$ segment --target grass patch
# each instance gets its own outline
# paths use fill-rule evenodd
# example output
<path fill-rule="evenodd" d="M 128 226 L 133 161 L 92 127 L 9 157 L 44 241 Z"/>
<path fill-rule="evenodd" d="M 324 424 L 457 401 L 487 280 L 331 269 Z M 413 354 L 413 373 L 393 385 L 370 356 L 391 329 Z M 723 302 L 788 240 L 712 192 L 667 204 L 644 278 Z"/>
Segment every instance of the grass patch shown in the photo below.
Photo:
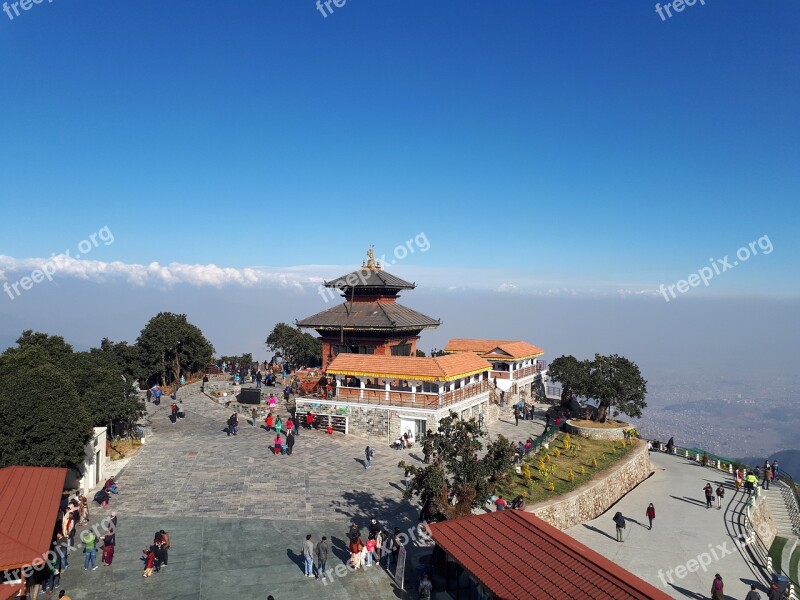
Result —
<path fill-rule="evenodd" d="M 608 420 L 604 422 L 600 422 L 582 419 L 571 419 L 570 422 L 576 426 L 581 427 L 597 429 L 606 429 L 629 428 L 630 424 L 613 420 Z"/>
<path fill-rule="evenodd" d="M 769 550 L 769 555 L 772 559 L 773 569 L 776 571 L 782 571 L 781 560 L 783 550 L 789 539 L 777 536 L 776 536 Z"/>
<path fill-rule="evenodd" d="M 137 439 L 120 439 L 116 440 L 111 440 L 110 443 L 109 458 L 113 461 L 122 459 L 136 452 L 141 446 L 141 440 Z"/>
<path fill-rule="evenodd" d="M 800 544 L 795 549 L 790 559 L 790 563 L 788 573 L 790 577 L 794 581 L 796 585 L 800 584 Z"/>
<path fill-rule="evenodd" d="M 600 472 L 624 459 L 638 441 L 609 441 L 572 438 L 567 434 L 559 434 L 549 445 L 549 449 L 541 448 L 539 452 L 526 457 L 520 466 L 522 472 L 517 474 L 513 467 L 498 485 L 496 493 L 510 500 L 519 495 L 523 496 L 528 504 L 550 499 L 555 496 L 567 493 L 588 482 Z"/>

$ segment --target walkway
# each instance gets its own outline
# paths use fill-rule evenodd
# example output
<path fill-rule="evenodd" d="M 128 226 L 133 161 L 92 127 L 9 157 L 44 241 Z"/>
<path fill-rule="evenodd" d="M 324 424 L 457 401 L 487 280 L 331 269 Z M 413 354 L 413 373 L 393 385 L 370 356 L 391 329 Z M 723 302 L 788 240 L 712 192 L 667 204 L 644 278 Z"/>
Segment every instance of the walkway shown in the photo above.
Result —
<path fill-rule="evenodd" d="M 731 477 L 723 472 L 701 466 L 684 458 L 653 452 L 651 458 L 655 473 L 602 515 L 594 520 L 567 530 L 569 534 L 633 573 L 677 598 L 708 599 L 715 573 L 721 574 L 725 583 L 725 593 L 727 598 L 744 598 L 753 582 L 764 596 L 767 592 L 757 569 L 746 560 L 747 552 L 735 539 L 734 526 L 735 511 L 743 494 L 734 492 Z M 715 489 L 720 482 L 725 484 L 726 492 L 722 510 L 707 509 L 703 489 L 708 481 Z M 617 543 L 612 516 L 620 510 L 628 520 L 624 543 Z M 656 507 L 656 517 L 652 531 L 648 529 L 645 511 L 650 501 Z"/>

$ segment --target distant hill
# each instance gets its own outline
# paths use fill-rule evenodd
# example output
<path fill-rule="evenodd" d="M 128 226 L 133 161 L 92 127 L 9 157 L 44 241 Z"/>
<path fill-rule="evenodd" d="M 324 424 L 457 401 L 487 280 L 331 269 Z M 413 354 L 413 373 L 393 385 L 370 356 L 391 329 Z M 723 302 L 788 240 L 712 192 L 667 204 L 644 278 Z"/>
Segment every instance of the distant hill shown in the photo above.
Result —
<path fill-rule="evenodd" d="M 768 460 L 778 460 L 780 467 L 791 475 L 794 480 L 800 482 L 800 450 L 793 449 L 791 450 L 784 450 L 776 453 L 768 457 Z M 753 466 L 761 466 L 766 457 L 747 457 L 740 460 L 746 464 Z"/>

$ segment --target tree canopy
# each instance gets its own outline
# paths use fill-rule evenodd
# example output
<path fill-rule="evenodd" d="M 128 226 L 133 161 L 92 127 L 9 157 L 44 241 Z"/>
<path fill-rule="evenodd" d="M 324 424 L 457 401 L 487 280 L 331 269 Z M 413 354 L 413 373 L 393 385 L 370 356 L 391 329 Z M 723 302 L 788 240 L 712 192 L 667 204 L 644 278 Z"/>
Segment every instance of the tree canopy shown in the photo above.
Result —
<path fill-rule="evenodd" d="M 142 330 L 136 342 L 142 367 L 142 378 L 147 386 L 157 382 L 167 385 L 179 380 L 182 371 L 196 373 L 206 368 L 213 361 L 214 347 L 204 336 L 198 327 L 188 322 L 186 315 L 163 312 L 152 318 Z"/>
<path fill-rule="evenodd" d="M 483 447 L 479 439 L 481 434 L 479 423 L 474 419 L 462 420 L 452 411 L 449 416 L 441 419 L 436 433 L 429 431 L 423 443 L 424 451 L 433 457 L 430 465 L 418 469 L 401 461 L 398 466 L 403 469 L 410 468 L 415 472 L 404 497 L 418 496 L 427 507 L 428 520 L 454 519 L 469 515 L 491 495 L 497 482 L 503 477 L 512 464 L 514 451 L 509 441 L 501 435 L 487 446 L 487 451 L 483 457 L 478 458 Z"/>
<path fill-rule="evenodd" d="M 548 370 L 548 376 L 553 380 L 561 383 L 566 394 L 571 393 L 598 401 L 597 419 L 602 422 L 606 421 L 608 410 L 612 409 L 614 418 L 621 413 L 633 417 L 641 417 L 642 411 L 647 405 L 645 399 L 647 391 L 646 384 L 637 365 L 626 358 L 615 354 L 608 356 L 596 354 L 593 360 L 578 361 L 574 356 L 563 356 L 553 360 Z"/>
<path fill-rule="evenodd" d="M 321 366 L 322 345 L 319 339 L 307 333 L 303 333 L 297 328 L 282 322 L 276 324 L 266 339 L 266 344 L 270 350 L 280 355 L 285 363 L 289 365 L 292 369 L 304 366 Z"/>

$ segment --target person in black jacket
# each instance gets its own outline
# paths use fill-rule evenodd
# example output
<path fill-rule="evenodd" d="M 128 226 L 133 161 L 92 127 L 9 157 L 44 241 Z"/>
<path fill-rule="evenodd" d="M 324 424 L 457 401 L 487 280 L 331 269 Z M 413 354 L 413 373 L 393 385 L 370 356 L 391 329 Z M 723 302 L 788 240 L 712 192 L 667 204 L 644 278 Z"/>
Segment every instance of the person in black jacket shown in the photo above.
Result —
<path fill-rule="evenodd" d="M 626 527 L 626 521 L 622 513 L 618 511 L 614 516 L 613 520 L 616 526 L 616 533 L 618 542 L 624 542 L 623 535 L 624 530 Z"/>

